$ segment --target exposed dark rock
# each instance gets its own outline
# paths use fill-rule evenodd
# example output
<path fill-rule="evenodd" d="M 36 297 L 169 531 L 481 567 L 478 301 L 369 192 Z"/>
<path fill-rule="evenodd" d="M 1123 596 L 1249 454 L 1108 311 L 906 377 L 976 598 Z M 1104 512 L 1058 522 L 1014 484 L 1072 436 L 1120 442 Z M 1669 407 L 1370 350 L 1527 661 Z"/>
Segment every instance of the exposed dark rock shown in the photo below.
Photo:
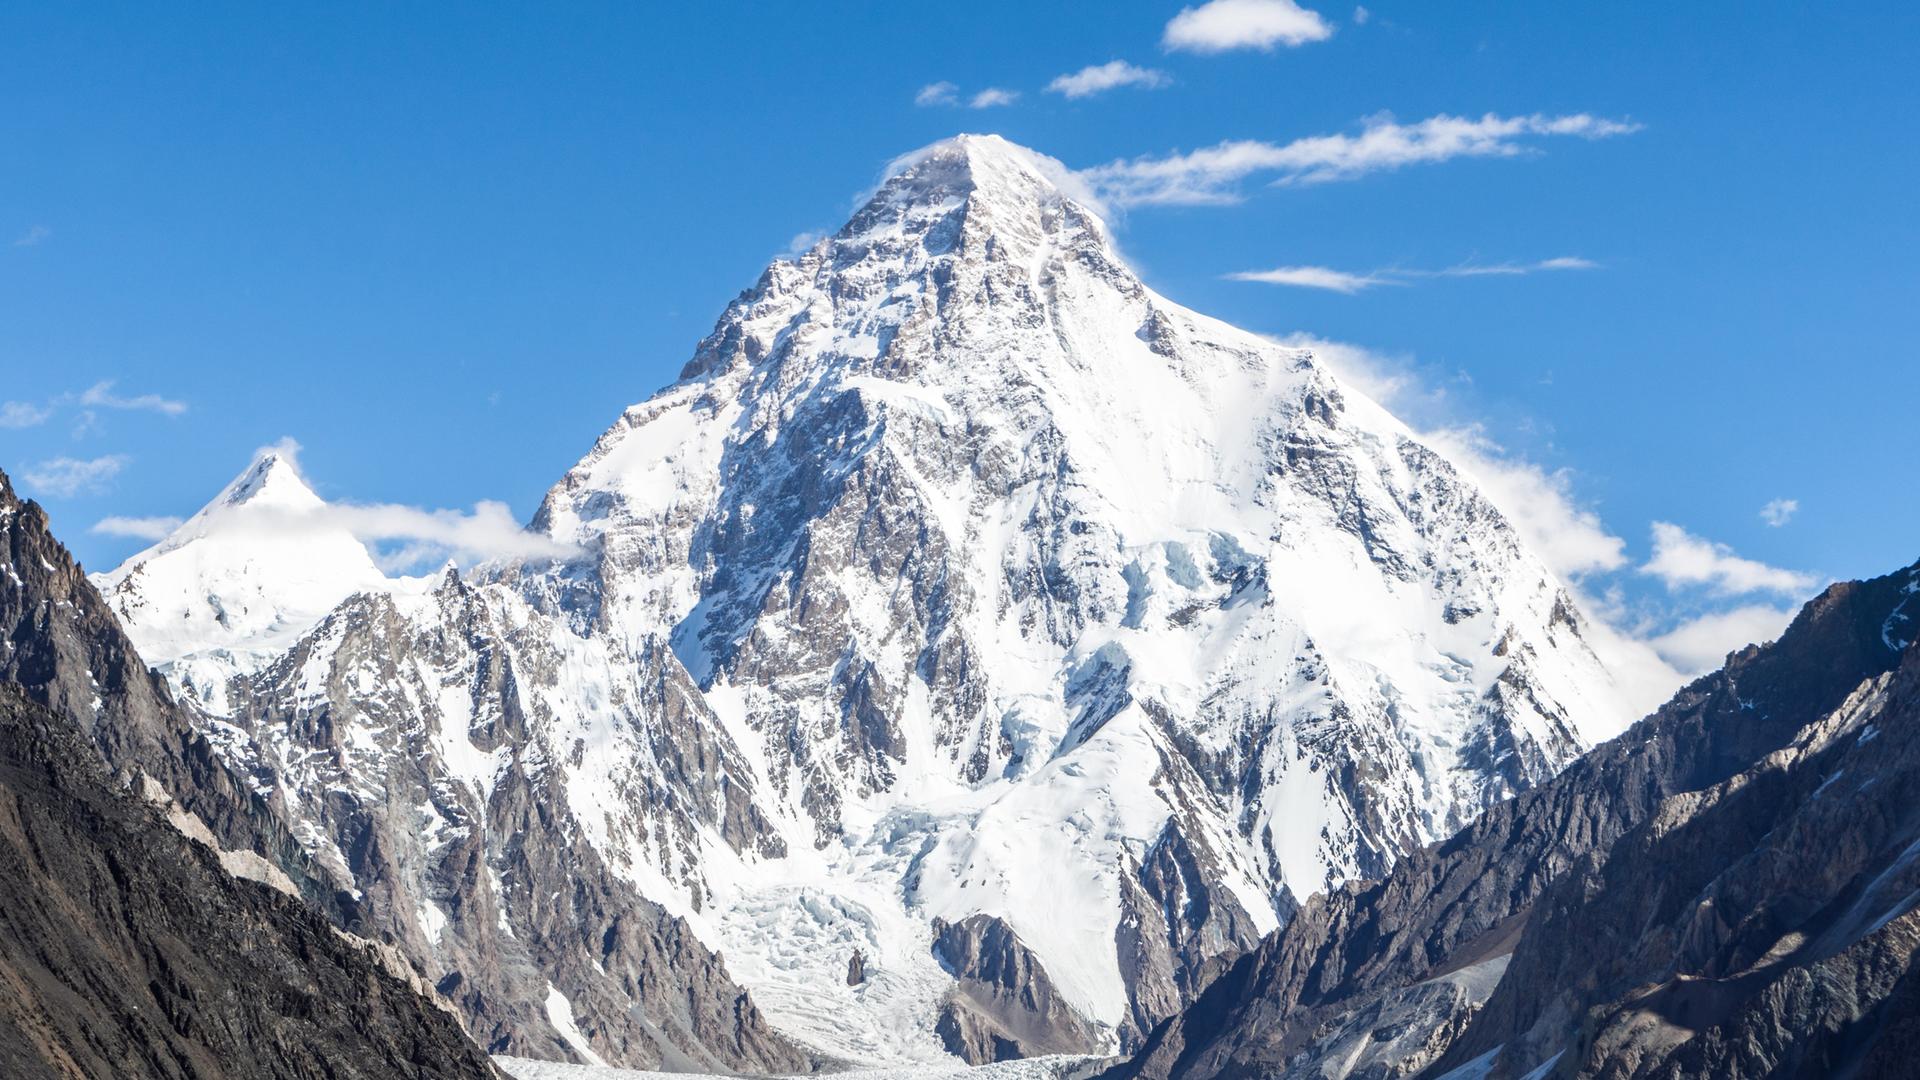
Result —
<path fill-rule="evenodd" d="M 934 920 L 934 952 L 959 983 L 943 1003 L 936 1029 L 948 1051 L 973 1064 L 1048 1054 L 1098 1052 L 1103 1042 L 1098 1032 L 1061 999 L 1052 981 L 1036 958 L 1005 922 L 993 916 L 973 915 L 957 923 Z"/>
<path fill-rule="evenodd" d="M 847 986 L 858 986 L 866 982 L 865 957 L 861 950 L 855 949 L 850 958 L 847 977 Z"/>

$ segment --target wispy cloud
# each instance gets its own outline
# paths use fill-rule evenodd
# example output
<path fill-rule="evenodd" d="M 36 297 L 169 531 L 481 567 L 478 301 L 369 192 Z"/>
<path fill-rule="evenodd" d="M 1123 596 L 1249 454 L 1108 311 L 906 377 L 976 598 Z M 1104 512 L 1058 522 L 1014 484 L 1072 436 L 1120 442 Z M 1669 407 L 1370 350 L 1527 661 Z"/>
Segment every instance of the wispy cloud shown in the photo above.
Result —
<path fill-rule="evenodd" d="M 1284 266 L 1268 270 L 1235 272 L 1225 276 L 1230 280 L 1245 281 L 1324 290 L 1348 294 L 1353 294 L 1378 285 L 1400 283 L 1376 274 L 1357 274 L 1319 266 Z"/>
<path fill-rule="evenodd" d="M 1272 50 L 1277 46 L 1294 47 L 1327 39 L 1334 32 L 1331 24 L 1316 12 L 1302 8 L 1292 0 L 1212 0 L 1197 7 L 1183 8 L 1164 28 L 1162 46 L 1171 51 L 1214 53 L 1240 49 Z"/>
<path fill-rule="evenodd" d="M 971 108 L 982 109 L 1012 105 L 1021 95 L 1016 91 L 995 87 L 990 87 L 974 94 L 968 103 Z"/>
<path fill-rule="evenodd" d="M 20 248 L 35 246 L 53 237 L 53 231 L 50 227 L 40 224 L 36 224 L 29 227 L 26 231 L 13 241 L 13 247 Z"/>
<path fill-rule="evenodd" d="M 923 107 L 947 107 L 960 105 L 963 101 L 959 87 L 952 82 L 940 81 L 923 86 L 915 95 L 915 105 Z M 1010 105 L 1021 97 L 1018 91 L 997 87 L 990 87 L 979 91 L 964 99 L 964 103 L 970 108 L 981 109 Z"/>
<path fill-rule="evenodd" d="M 1705 588 L 1717 595 L 1734 596 L 1763 592 L 1802 596 L 1818 583 L 1811 575 L 1779 568 L 1739 556 L 1727 545 L 1695 536 L 1679 525 L 1667 522 L 1653 522 L 1652 527 L 1653 556 L 1639 569 L 1642 573 L 1658 578 L 1668 589 Z"/>
<path fill-rule="evenodd" d="M 1171 78 L 1162 71 L 1135 66 L 1123 60 L 1117 59 L 1102 65 L 1092 65 L 1073 73 L 1060 75 L 1051 81 L 1046 88 L 1050 92 L 1059 93 L 1070 99 L 1087 98 L 1115 88 L 1134 86 L 1146 89 L 1162 88 L 1171 84 Z"/>
<path fill-rule="evenodd" d="M 1466 264 L 1435 270 L 1399 268 L 1386 268 L 1360 273 L 1319 266 L 1287 266 L 1266 270 L 1237 272 L 1225 275 L 1227 279 L 1325 290 L 1351 294 L 1381 285 L 1406 285 L 1413 279 L 1494 276 L 1520 276 L 1542 272 L 1594 269 L 1600 265 L 1588 259 L 1574 257 L 1559 257 L 1528 263 Z"/>
<path fill-rule="evenodd" d="M 1770 527 L 1782 527 L 1788 524 L 1799 510 L 1799 503 L 1796 499 L 1777 498 L 1764 505 L 1759 513 L 1761 520 Z"/>
<path fill-rule="evenodd" d="M 1703 614 L 1649 639 L 1654 648 L 1682 673 L 1691 676 L 1705 673 L 1719 668 L 1728 654 L 1749 644 L 1763 643 L 1776 639 L 1792 620 L 1796 610 L 1765 605 L 1746 605 L 1726 611 Z"/>
<path fill-rule="evenodd" d="M 1364 25 L 1368 23 L 1371 17 L 1371 12 L 1364 6 L 1356 6 L 1352 14 L 1352 21 L 1357 25 Z"/>
<path fill-rule="evenodd" d="M 116 395 L 113 391 L 116 384 L 116 380 L 105 380 L 96 383 L 80 394 L 77 399 L 80 405 L 87 407 L 129 410 L 150 411 L 170 416 L 177 416 L 186 412 L 188 407 L 185 402 L 150 393 L 133 396 Z"/>
<path fill-rule="evenodd" d="M 107 455 L 90 459 L 59 457 L 37 463 L 24 469 L 22 475 L 26 485 L 37 493 L 64 498 L 105 492 L 130 459 L 124 455 Z"/>
<path fill-rule="evenodd" d="M 1489 113 L 1477 119 L 1443 115 L 1404 125 L 1382 115 L 1367 119 L 1357 134 L 1343 133 L 1305 137 L 1282 145 L 1254 140 L 1227 141 L 1212 147 L 1160 157 L 1140 157 L 1085 169 L 1081 174 L 1110 201 L 1123 205 L 1162 204 L 1228 204 L 1240 200 L 1239 184 L 1251 177 L 1270 174 L 1274 185 L 1313 184 L 1344 180 L 1418 164 L 1432 164 L 1459 158 L 1514 157 L 1534 149 L 1528 140 L 1549 137 L 1608 138 L 1640 130 L 1638 124 L 1581 114 L 1550 116 L 1542 114 L 1508 117 Z"/>
<path fill-rule="evenodd" d="M 828 235 L 824 230 L 807 230 L 796 234 L 791 238 L 782 253 L 786 257 L 791 258 L 802 254 L 811 249 Z"/>
<path fill-rule="evenodd" d="M 938 81 L 924 86 L 916 93 L 914 101 L 917 106 L 927 107 L 957 104 L 958 87 L 954 83 L 946 81 Z"/>
<path fill-rule="evenodd" d="M 1587 638 L 1623 688 L 1647 709 L 1659 704 L 1685 678 L 1717 667 L 1728 651 L 1775 637 L 1794 614 L 1790 607 L 1736 600 L 1741 591 L 1811 592 L 1812 578 L 1745 560 L 1669 524 L 1655 525 L 1655 564 L 1679 586 L 1696 585 L 1668 602 L 1655 594 L 1629 604 L 1622 589 L 1624 576 L 1644 570 L 1628 557 L 1627 542 L 1607 526 L 1597 509 L 1579 500 L 1571 472 L 1547 469 L 1498 446 L 1475 424 L 1460 421 L 1461 404 L 1450 395 L 1450 382 L 1422 372 L 1409 362 L 1344 343 L 1295 336 L 1283 343 L 1312 349 L 1348 385 L 1415 423 L 1420 439 L 1454 464 L 1506 518 L 1521 538 L 1570 587 L 1589 620 Z"/>
<path fill-rule="evenodd" d="M 1562 256 L 1531 262 L 1510 262 L 1490 264 L 1467 263 L 1437 270 L 1395 269 L 1386 272 L 1401 276 L 1439 278 L 1493 276 L 1522 276 L 1543 272 L 1598 269 L 1601 265 L 1593 260 L 1572 256 Z"/>
<path fill-rule="evenodd" d="M 8 401 L 0 404 L 0 428 L 17 429 L 32 427 L 43 423 L 53 415 L 52 407 L 37 406 L 26 402 Z"/>
<path fill-rule="evenodd" d="M 1624 540 L 1611 532 L 1594 510 L 1580 504 L 1574 493 L 1572 474 L 1565 469 L 1550 471 L 1528 461 L 1508 455 L 1476 426 L 1427 432 L 1421 437 L 1450 460 L 1465 467 L 1488 497 L 1507 515 L 1529 547 L 1563 577 L 1574 581 L 1592 574 L 1618 570 L 1628 564 Z"/>
<path fill-rule="evenodd" d="M 89 530 L 93 534 L 157 541 L 165 538 L 182 524 L 183 519 L 169 516 L 132 517 L 128 516 L 108 516 L 95 523 Z"/>
<path fill-rule="evenodd" d="M 576 549 L 524 528 L 504 502 L 481 501 L 471 511 L 437 510 L 394 504 L 335 504 L 303 517 L 315 525 L 342 527 L 367 544 L 399 545 L 408 563 L 449 559 L 465 564 L 503 558 L 562 558 L 576 553 Z"/>

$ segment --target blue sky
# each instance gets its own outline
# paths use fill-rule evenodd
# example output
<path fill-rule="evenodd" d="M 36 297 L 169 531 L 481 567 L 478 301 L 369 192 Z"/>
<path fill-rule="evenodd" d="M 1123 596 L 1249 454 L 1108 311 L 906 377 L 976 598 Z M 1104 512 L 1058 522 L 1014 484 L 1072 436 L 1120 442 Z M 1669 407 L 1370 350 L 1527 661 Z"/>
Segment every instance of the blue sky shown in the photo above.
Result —
<path fill-rule="evenodd" d="M 1586 559 L 1585 589 L 1648 634 L 1665 633 L 1702 614 L 1783 609 L 1814 579 L 1880 573 L 1914 559 L 1920 512 L 1900 488 L 1920 338 L 1920 82 L 1912 74 L 1920 17 L 1909 4 L 1791 5 L 1288 4 L 1285 0 L 1228 0 L 1182 16 L 1183 4 L 524 5 L 200 6 L 183 18 L 151 5 L 7 5 L 0 24 L 0 464 L 51 509 L 57 528 L 91 568 L 109 567 L 145 541 L 91 531 L 102 519 L 190 514 L 268 442 L 298 439 L 305 469 L 328 498 L 442 508 L 502 499 L 522 518 L 619 410 L 671 380 L 722 306 L 798 235 L 835 228 L 891 157 L 958 131 L 996 131 L 1081 169 L 1145 161 L 1104 175 L 1122 247 L 1159 292 L 1254 330 L 1346 343 L 1353 362 L 1400 377 L 1394 403 L 1425 429 L 1475 426 L 1506 481 L 1537 484 L 1543 541 L 1618 548 Z M 1135 82 L 1076 97 L 1051 82 L 1116 60 Z M 1232 141 L 1257 168 L 1230 175 L 1189 154 Z M 1171 163 L 1187 165 L 1175 190 L 1143 183 Z M 1432 118 L 1462 118 L 1450 142 Z"/>

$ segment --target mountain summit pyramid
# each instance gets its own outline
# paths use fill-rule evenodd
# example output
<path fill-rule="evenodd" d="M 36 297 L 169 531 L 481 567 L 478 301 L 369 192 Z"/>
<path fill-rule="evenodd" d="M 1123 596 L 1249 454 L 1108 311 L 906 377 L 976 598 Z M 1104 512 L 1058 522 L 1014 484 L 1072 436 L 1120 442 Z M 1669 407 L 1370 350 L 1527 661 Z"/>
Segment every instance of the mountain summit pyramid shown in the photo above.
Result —
<path fill-rule="evenodd" d="M 638 894 L 725 964 L 691 992 L 724 995 L 736 979 L 772 1028 L 814 1052 L 849 1061 L 893 1061 L 1132 1047 L 1312 893 L 1391 863 L 1554 772 L 1637 715 L 1562 583 L 1449 461 L 1311 355 L 1185 310 L 1142 285 L 1064 166 L 993 136 L 959 136 L 904 158 L 840 232 L 768 271 L 729 307 L 673 385 L 626 411 L 548 494 L 532 526 L 580 557 L 480 567 L 418 595 L 357 594 L 218 692 L 236 736 L 221 744 L 271 785 L 346 886 L 375 891 L 394 935 L 443 982 L 486 969 L 504 926 L 540 976 L 501 983 L 525 1001 L 456 999 L 473 1029 L 507 1030 L 530 1014 L 550 1019 L 558 1052 L 647 1066 L 668 1059 L 631 1018 L 650 984 L 609 967 L 598 946 L 616 894 Z M 586 863 L 528 859 L 520 836 L 531 805 Z M 714 1058 L 783 1066 L 789 1053 L 752 1029 Z M 697 1017 L 683 1028 L 710 1045 L 725 1038 Z M 845 976 L 855 949 L 866 959 L 859 986 Z M 379 836 L 378 863 L 352 857 Z"/>

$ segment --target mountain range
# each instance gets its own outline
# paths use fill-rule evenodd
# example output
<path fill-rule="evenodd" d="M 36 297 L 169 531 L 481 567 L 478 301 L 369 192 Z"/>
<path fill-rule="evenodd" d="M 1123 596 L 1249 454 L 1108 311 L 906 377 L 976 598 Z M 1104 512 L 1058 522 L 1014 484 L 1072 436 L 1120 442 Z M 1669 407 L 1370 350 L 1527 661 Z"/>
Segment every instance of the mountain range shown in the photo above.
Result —
<path fill-rule="evenodd" d="M 276 936 L 330 924 L 383 959 L 412 1038 L 440 1046 L 452 1019 L 487 1053 L 677 1071 L 760 1074 L 1060 1054 L 1109 1059 L 1111 1077 L 1884 1074 L 1912 1038 L 1915 867 L 1905 731 L 1912 572 L 1828 591 L 1774 645 L 1744 651 L 1654 712 L 1605 631 L 1463 469 L 1313 355 L 1185 310 L 1142 284 L 1071 172 L 998 137 L 960 136 L 901 159 L 839 232 L 772 266 L 728 307 L 672 386 L 625 410 L 548 492 L 529 528 L 544 554 L 393 577 L 283 448 L 267 451 L 176 532 L 111 571 L 83 579 L 26 504 L 6 503 L 39 545 L 13 554 L 16 637 L 58 661 L 7 653 L 28 729 L 61 732 L 73 782 L 251 883 L 174 882 L 180 892 L 236 890 L 270 907 Z M 432 1076 L 488 1069 L 449 1050 Z"/>

